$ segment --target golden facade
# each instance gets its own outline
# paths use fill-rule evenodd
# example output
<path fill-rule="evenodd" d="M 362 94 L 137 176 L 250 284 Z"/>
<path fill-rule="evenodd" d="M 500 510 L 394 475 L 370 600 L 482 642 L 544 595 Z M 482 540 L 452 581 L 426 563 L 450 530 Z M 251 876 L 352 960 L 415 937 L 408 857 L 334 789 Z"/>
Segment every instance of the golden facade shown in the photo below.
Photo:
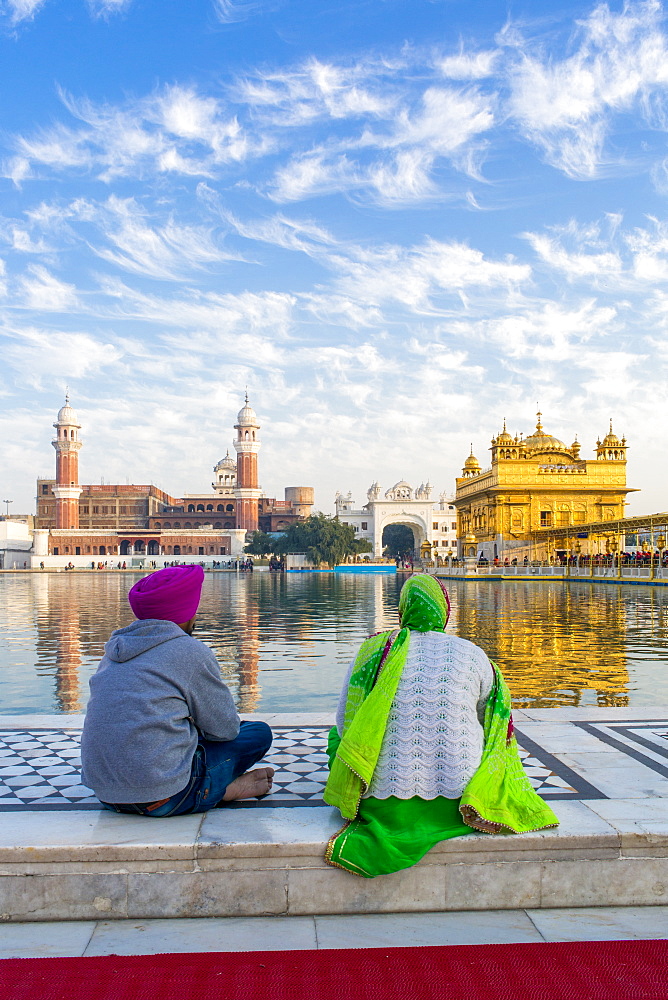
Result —
<path fill-rule="evenodd" d="M 458 517 L 458 533 L 463 555 L 483 555 L 490 560 L 512 558 L 519 554 L 544 558 L 549 555 L 546 542 L 533 543 L 533 533 L 546 528 L 572 528 L 575 539 L 579 527 L 591 522 L 614 521 L 624 517 L 627 493 L 634 491 L 626 486 L 626 438 L 619 439 L 614 433 L 611 420 L 608 434 L 596 443 L 595 460 L 581 459 L 578 439 L 569 446 L 543 430 L 540 411 L 535 431 L 527 437 L 509 435 L 506 428 L 491 441 L 492 465 L 484 471 L 472 451 L 464 465 L 461 477 L 456 479 L 455 505 Z M 582 552 L 589 550 L 584 542 Z"/>

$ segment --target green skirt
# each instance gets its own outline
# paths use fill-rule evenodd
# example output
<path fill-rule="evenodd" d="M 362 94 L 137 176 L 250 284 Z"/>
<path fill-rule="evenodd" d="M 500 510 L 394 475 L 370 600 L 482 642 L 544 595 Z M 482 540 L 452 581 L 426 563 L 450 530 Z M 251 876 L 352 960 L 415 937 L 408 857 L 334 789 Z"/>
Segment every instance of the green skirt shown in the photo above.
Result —
<path fill-rule="evenodd" d="M 415 797 L 406 800 L 390 797 L 386 799 L 365 798 L 361 800 L 356 818 L 345 825 L 343 829 L 330 839 L 325 856 L 328 863 L 363 877 L 372 877 L 396 872 L 414 865 L 436 844 L 441 841 L 476 832 L 462 821 L 459 811 L 460 799 L 448 799 L 443 797 L 427 800 Z"/>

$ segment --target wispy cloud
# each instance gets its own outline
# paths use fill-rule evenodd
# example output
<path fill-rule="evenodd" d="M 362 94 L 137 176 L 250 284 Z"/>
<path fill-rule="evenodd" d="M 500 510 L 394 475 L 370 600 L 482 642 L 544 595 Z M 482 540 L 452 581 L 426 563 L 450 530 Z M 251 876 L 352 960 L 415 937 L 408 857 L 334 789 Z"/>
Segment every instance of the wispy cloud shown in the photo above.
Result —
<path fill-rule="evenodd" d="M 9 15 L 11 22 L 15 24 L 21 21 L 34 18 L 35 15 L 47 0 L 3 0 L 0 9 L 0 13 L 4 13 Z"/>
<path fill-rule="evenodd" d="M 90 247 L 97 256 L 127 271 L 154 278 L 166 280 L 180 280 L 194 270 L 200 270 L 238 257 L 226 251 L 215 239 L 212 232 L 201 226 L 180 225 L 170 219 L 162 225 L 150 226 L 147 221 L 148 214 L 133 198 L 122 199 L 112 195 L 103 205 L 82 201 L 72 206 L 72 216 L 83 222 L 93 223 L 104 239 L 107 245 L 91 240 Z"/>
<path fill-rule="evenodd" d="M 20 284 L 23 297 L 23 306 L 29 309 L 48 312 L 63 313 L 74 311 L 78 308 L 79 301 L 75 286 L 66 282 L 62 282 L 40 265 L 31 265 L 28 269 L 28 274 L 21 279 Z"/>
<path fill-rule="evenodd" d="M 411 247 L 391 246 L 370 250 L 360 249 L 346 257 L 334 254 L 330 258 L 331 264 L 339 273 L 337 284 L 342 291 L 362 301 L 376 305 L 385 302 L 398 302 L 418 313 L 440 312 L 443 307 L 436 304 L 436 299 L 444 295 L 454 296 L 461 309 L 461 294 L 472 288 L 509 289 L 528 281 L 531 275 L 531 266 L 512 260 L 491 260 L 478 249 L 456 242 L 446 243 L 431 239 L 420 245 Z"/>
<path fill-rule="evenodd" d="M 506 33 L 505 42 L 516 52 L 516 62 L 509 71 L 511 88 L 509 110 L 525 137 L 538 146 L 550 163 L 572 178 L 594 178 L 606 162 L 605 143 L 613 129 L 613 116 L 635 110 L 650 124 L 664 128 L 668 120 L 665 89 L 668 78 L 668 46 L 661 25 L 664 10 L 658 0 L 628 0 L 619 13 L 612 12 L 607 4 L 599 4 L 590 15 L 579 21 L 571 54 L 559 59 L 534 41 L 524 39 L 515 31 Z"/>
<path fill-rule="evenodd" d="M 243 21 L 265 10 L 276 8 L 277 2 L 269 3 L 268 0 L 213 0 L 213 8 L 217 17 L 222 23 L 227 24 L 235 23 Z"/>
<path fill-rule="evenodd" d="M 46 4 L 47 0 L 0 0 L 0 14 L 8 14 L 11 24 L 17 24 L 23 21 L 32 20 L 35 16 Z M 121 12 L 131 6 L 132 0 L 85 0 L 92 15 L 96 17 L 107 17 L 112 14 Z"/>
<path fill-rule="evenodd" d="M 3 355 L 23 383 L 38 388 L 59 378 L 91 378 L 104 369 L 117 363 L 122 356 L 122 351 L 114 344 L 77 331 L 45 329 L 33 326 L 22 327 L 4 323 L 0 331 L 7 341 L 3 349 Z"/>
<path fill-rule="evenodd" d="M 209 177 L 223 164 L 241 161 L 269 150 L 268 141 L 261 136 L 251 136 L 219 100 L 199 94 L 194 88 L 175 85 L 163 88 L 144 98 L 128 102 L 124 105 L 106 105 L 60 93 L 65 107 L 81 123 L 78 127 L 60 123 L 32 134 L 19 136 L 15 141 L 15 155 L 5 162 L 4 173 L 18 184 L 41 169 L 47 168 L 55 172 L 93 172 L 103 181 L 110 182 L 117 178 L 131 176 L 174 174 Z"/>

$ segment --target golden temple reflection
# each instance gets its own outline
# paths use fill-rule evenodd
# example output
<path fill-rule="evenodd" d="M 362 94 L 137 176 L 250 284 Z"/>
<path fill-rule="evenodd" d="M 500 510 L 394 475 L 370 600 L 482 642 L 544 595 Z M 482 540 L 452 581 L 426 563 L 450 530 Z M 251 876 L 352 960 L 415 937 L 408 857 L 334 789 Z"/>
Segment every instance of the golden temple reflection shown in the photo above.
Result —
<path fill-rule="evenodd" d="M 626 615 L 616 587 L 593 588 L 585 586 L 542 583 L 540 593 L 542 599 L 536 607 L 536 584 L 518 581 L 514 583 L 489 583 L 487 593 L 479 587 L 473 594 L 453 587 L 453 595 L 457 604 L 458 634 L 479 644 L 500 667 L 510 688 L 514 707 L 549 707 L 559 705 L 595 704 L 602 707 L 629 705 L 629 678 L 626 648 Z"/>

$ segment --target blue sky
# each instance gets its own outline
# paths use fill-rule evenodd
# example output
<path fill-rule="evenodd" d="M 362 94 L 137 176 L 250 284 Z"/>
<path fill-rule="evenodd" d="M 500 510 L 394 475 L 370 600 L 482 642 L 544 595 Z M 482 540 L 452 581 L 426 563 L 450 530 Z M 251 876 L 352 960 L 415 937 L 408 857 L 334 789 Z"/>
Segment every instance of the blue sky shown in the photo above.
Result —
<path fill-rule="evenodd" d="M 570 443 L 577 433 L 586 458 L 609 425 L 628 438 L 632 512 L 664 511 L 668 273 L 668 10 L 656 0 L 601 5 L 411 0 L 0 0 L 0 73 L 3 95 L 0 129 L 0 376 L 3 498 L 14 498 L 13 512 L 32 510 L 35 475 L 52 470 L 51 425 L 67 384 L 83 425 L 82 482 L 154 482 L 174 495 L 209 488 L 212 466 L 226 452 L 246 385 L 263 427 L 259 477 L 268 494 L 282 496 L 283 485 L 315 485 L 318 507 L 329 511 L 336 489 L 351 490 L 360 502 L 373 478 L 387 488 L 400 478 L 450 492 L 471 444 L 484 466 L 490 437 L 502 427 L 530 434 L 539 402 L 546 430 Z"/>

